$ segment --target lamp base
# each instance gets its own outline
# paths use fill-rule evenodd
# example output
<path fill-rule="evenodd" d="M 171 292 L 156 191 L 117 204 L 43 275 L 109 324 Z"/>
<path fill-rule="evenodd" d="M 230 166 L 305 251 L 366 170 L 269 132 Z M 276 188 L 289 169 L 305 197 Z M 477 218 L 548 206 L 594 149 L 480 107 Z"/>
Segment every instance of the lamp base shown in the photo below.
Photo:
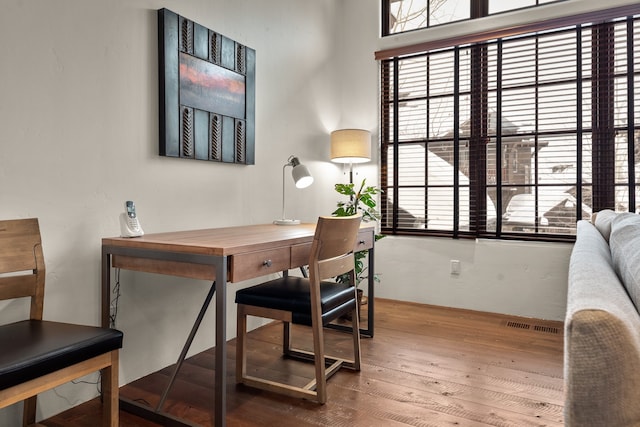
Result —
<path fill-rule="evenodd" d="M 281 219 L 273 221 L 273 224 L 278 225 L 298 225 L 300 224 L 300 220 L 292 219 Z"/>

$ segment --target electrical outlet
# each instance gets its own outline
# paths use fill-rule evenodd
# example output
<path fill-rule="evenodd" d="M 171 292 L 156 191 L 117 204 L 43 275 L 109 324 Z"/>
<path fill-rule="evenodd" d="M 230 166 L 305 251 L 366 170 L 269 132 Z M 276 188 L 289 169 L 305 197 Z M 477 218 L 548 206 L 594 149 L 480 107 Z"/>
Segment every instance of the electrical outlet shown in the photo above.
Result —
<path fill-rule="evenodd" d="M 458 260 L 450 260 L 450 273 L 453 275 L 459 275 L 460 273 L 460 261 Z"/>

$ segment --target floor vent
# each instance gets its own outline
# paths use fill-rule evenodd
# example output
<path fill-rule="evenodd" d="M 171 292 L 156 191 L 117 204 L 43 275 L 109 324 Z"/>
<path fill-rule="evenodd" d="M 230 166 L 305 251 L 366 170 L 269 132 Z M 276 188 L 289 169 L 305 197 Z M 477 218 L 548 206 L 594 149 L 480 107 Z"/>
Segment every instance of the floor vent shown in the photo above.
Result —
<path fill-rule="evenodd" d="M 530 329 L 531 325 L 524 323 L 520 322 L 508 321 L 506 325 L 508 327 L 520 329 Z"/>
<path fill-rule="evenodd" d="M 546 333 L 557 334 L 559 333 L 559 328 L 556 327 L 546 326 L 535 325 L 534 328 L 535 331 L 544 332 Z"/>
<path fill-rule="evenodd" d="M 506 327 L 524 330 L 532 330 L 538 332 L 548 333 L 553 334 L 559 334 L 561 330 L 557 327 L 552 326 L 532 325 L 524 322 L 516 321 L 507 321 L 505 324 Z"/>

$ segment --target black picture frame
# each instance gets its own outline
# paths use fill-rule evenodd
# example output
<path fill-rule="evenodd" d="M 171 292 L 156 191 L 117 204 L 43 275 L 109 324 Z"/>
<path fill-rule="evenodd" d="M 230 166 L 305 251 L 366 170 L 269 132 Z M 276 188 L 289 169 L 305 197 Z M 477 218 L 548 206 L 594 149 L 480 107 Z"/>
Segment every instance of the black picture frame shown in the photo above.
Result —
<path fill-rule="evenodd" d="M 250 165 L 255 164 L 255 77 L 256 55 L 255 50 L 221 35 L 167 9 L 158 9 L 159 91 L 159 152 L 161 156 Z"/>

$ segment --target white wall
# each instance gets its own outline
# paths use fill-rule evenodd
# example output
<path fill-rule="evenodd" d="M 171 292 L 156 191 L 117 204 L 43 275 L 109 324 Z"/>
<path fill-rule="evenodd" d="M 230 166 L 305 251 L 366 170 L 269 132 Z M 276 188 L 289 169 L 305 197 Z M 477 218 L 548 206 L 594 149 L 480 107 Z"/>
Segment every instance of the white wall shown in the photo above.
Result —
<path fill-rule="evenodd" d="M 337 128 L 360 127 L 372 130 L 378 141 L 378 68 L 373 52 L 385 46 L 379 38 L 379 1 L 370 0 L 55 0 L 4 0 L 0 25 L 0 218 L 39 217 L 47 266 L 45 319 L 99 324 L 100 238 L 119 234 L 117 218 L 126 199 L 135 200 L 145 232 L 152 232 L 270 222 L 281 215 L 281 168 L 290 154 L 297 154 L 317 179 L 312 187 L 299 191 L 289 184 L 287 214 L 310 222 L 334 209 L 336 198 L 332 184 L 346 179 L 341 168 L 328 162 L 328 133 Z M 165 7 L 257 50 L 256 166 L 236 166 L 158 157 L 157 31 L 156 10 Z M 383 280 L 376 290 L 383 297 L 561 320 L 564 312 L 566 271 L 570 245 L 482 242 L 388 237 L 378 244 L 376 261 Z M 120 379 L 121 385 L 174 362 L 208 287 L 208 283 L 122 271 L 118 325 L 125 333 Z M 38 415 L 44 418 L 97 395 L 93 385 L 69 384 L 41 396 Z M 212 307 L 193 346 L 195 352 L 214 345 Z M 26 307 L 25 302 L 0 305 L 0 323 L 16 319 Z M 1 426 L 15 426 L 21 409 L 17 405 L 0 411 Z M 377 183 L 377 160 L 357 168 L 358 176 Z M 235 336 L 233 292 L 241 283 L 229 291 L 228 338 Z M 462 274 L 456 278 L 449 275 L 449 259 L 461 260 Z"/>
<path fill-rule="evenodd" d="M 343 178 L 341 168 L 328 162 L 329 133 L 340 125 L 340 95 L 333 51 L 339 0 L 166 0 L 4 0 L 0 22 L 0 218 L 39 217 L 47 266 L 45 319 L 99 325 L 101 238 L 119 234 L 118 216 L 126 199 L 134 200 L 145 232 L 272 222 L 281 215 L 282 164 L 294 153 L 308 166 L 317 179 L 312 187 L 299 191 L 288 181 L 288 215 L 311 222 L 320 214 L 329 214 L 335 206 L 332 184 Z M 256 164 L 250 167 L 158 157 L 158 83 L 156 10 L 165 7 L 257 50 L 256 136 Z M 202 282 L 122 272 L 118 325 L 125 333 L 120 380 L 123 384 L 174 362 L 209 285 Z M 38 417 L 46 417 L 96 395 L 95 385 L 66 385 L 41 396 Z M 196 352 L 214 344 L 214 311 L 212 307 L 193 346 Z M 0 305 L 0 323 L 15 320 L 26 304 Z M 0 426 L 16 426 L 20 409 L 18 405 L 0 411 Z M 235 336 L 233 292 L 229 292 L 229 337 Z M 365 125 L 375 127 L 375 117 Z M 375 92 L 375 76 L 370 89 Z"/>

